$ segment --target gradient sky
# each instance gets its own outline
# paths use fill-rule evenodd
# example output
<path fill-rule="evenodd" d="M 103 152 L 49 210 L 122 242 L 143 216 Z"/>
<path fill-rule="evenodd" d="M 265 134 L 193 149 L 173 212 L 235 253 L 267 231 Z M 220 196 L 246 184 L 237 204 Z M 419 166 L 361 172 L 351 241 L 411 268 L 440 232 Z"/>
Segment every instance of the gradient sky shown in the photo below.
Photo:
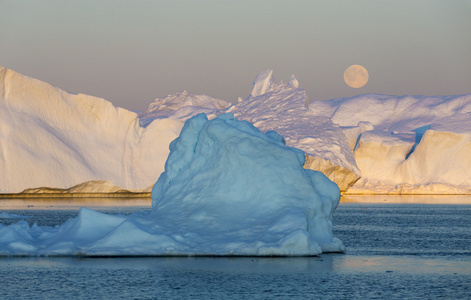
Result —
<path fill-rule="evenodd" d="M 67 91 L 103 97 L 118 106 L 133 110 L 145 110 L 154 99 L 187 90 L 195 94 L 205 94 L 231 102 L 249 96 L 255 75 L 266 69 L 274 69 L 276 81 L 283 80 L 288 81 L 291 74 L 295 75 L 311 100 L 324 100 L 366 93 L 432 95 L 471 94 L 471 1 L 412 0 L 380 1 L 249 0 L 133 1 L 104 0 L 96 1 L 30 1 L 0 0 L 0 65 L 52 84 Z M 361 64 L 369 70 L 370 80 L 362 89 L 349 88 L 343 81 L 343 71 L 351 64 Z"/>

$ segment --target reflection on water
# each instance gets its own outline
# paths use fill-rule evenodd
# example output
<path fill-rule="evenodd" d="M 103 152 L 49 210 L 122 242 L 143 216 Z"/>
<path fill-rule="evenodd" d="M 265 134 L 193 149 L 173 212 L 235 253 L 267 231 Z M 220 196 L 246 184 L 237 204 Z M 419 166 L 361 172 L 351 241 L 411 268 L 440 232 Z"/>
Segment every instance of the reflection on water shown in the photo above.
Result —
<path fill-rule="evenodd" d="M 471 293 L 471 196 L 345 196 L 334 214 L 334 235 L 341 239 L 347 247 L 346 254 L 323 254 L 318 257 L 265 258 L 247 257 L 201 257 L 93 258 L 59 257 L 0 257 L 1 298 L 10 299 L 55 298 L 101 298 L 124 299 L 134 298 L 167 299 L 183 298 L 190 299 L 238 299 L 242 298 L 275 299 L 295 299 L 318 298 L 328 299 L 377 298 L 399 299 L 408 298 L 434 298 L 467 299 Z M 80 207 L 85 206 L 107 213 L 121 213 L 126 214 L 150 209 L 151 199 L 65 199 L 60 201 L 42 199 L 6 200 L 0 201 L 0 212 L 29 216 L 25 221 L 45 225 L 57 225 L 77 215 Z M 14 219 L 0 218 L 2 224 L 18 222 Z"/>
<path fill-rule="evenodd" d="M 361 255 L 429 255 L 471 255 L 471 236 L 468 231 L 471 226 L 471 204 L 421 204 L 420 201 L 425 201 L 426 197 L 421 197 L 417 200 L 413 200 L 411 196 L 404 197 L 412 203 L 375 203 L 371 198 L 379 199 L 372 196 L 360 196 L 359 203 L 347 202 L 342 202 L 334 214 L 333 220 L 334 226 L 334 235 L 339 237 L 346 244 L 348 254 Z"/>
<path fill-rule="evenodd" d="M 12 269 L 19 268 L 46 268 L 67 268 L 100 269 L 131 269 L 136 271 L 148 269 L 157 270 L 170 270 L 182 272 L 189 272 L 193 271 L 238 274 L 271 274 L 340 272 L 344 273 L 395 272 L 413 274 L 439 274 L 443 275 L 450 274 L 471 275 L 471 261 L 462 258 L 442 257 L 394 256 L 357 256 L 337 254 L 323 254 L 317 257 L 141 257 L 101 258 L 65 257 L 19 257 L 13 258 L 1 257 L 0 261 L 2 265 Z"/>
<path fill-rule="evenodd" d="M 341 199 L 341 203 L 382 203 L 386 204 L 390 203 L 415 204 L 471 204 L 471 195 L 343 195 Z"/>
<path fill-rule="evenodd" d="M 114 207 L 150 207 L 152 202 L 151 198 L 75 198 L 65 198 L 61 199 L 57 198 L 46 198 L 31 198 L 21 199 L 17 198 L 13 199 L 0 199 L 0 210 L 25 209 L 31 209 L 35 210 L 40 209 L 77 209 L 83 207 L 93 208 Z"/>
<path fill-rule="evenodd" d="M 385 272 L 395 272 L 413 274 L 429 274 L 454 275 L 458 274 L 465 275 L 471 275 L 471 260 L 468 258 L 460 257 L 460 258 L 448 256 L 440 257 L 426 256 L 424 257 L 412 255 L 394 256 L 371 256 L 361 255 L 357 256 L 349 255 L 332 256 L 332 270 L 339 272 L 358 272 L 365 273 L 376 272 L 380 273 Z"/>
<path fill-rule="evenodd" d="M 0 298 L 15 299 L 48 298 L 61 299 L 65 298 L 82 299 L 280 299 L 366 299 L 370 298 L 401 299 L 407 298 L 422 299 L 446 298 L 451 299 L 466 299 L 471 291 L 470 283 L 469 261 L 460 269 L 452 265 L 454 271 L 445 269 L 441 264 L 451 266 L 446 259 L 438 259 L 439 266 L 435 267 L 427 265 L 428 260 L 412 259 L 418 262 L 407 269 L 406 264 L 412 262 L 407 258 L 358 257 L 330 254 L 311 258 L 121 258 L 18 258 L 0 259 L 2 283 Z"/>

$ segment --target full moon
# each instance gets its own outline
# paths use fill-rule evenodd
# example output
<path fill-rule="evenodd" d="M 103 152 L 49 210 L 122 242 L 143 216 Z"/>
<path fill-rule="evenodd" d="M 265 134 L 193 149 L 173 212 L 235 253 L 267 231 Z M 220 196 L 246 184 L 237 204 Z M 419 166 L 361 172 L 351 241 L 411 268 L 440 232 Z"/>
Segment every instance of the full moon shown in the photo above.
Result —
<path fill-rule="evenodd" d="M 368 81 L 369 77 L 368 72 L 363 66 L 359 65 L 351 65 L 346 69 L 344 73 L 344 77 L 345 83 L 349 86 L 353 88 L 360 88 L 364 86 Z"/>

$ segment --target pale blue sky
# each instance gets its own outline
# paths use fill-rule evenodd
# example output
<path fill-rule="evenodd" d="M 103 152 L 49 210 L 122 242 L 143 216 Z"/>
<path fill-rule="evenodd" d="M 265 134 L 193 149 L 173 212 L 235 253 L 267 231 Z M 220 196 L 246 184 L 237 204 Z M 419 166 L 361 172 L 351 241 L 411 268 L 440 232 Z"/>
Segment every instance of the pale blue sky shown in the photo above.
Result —
<path fill-rule="evenodd" d="M 406 0 L 384 1 L 294 1 L 263 0 L 121 1 L 114 0 L 100 1 L 32 1 L 0 0 L 0 65 L 52 84 L 70 92 L 88 94 L 105 98 L 118 106 L 134 110 L 144 110 L 156 98 L 187 90 L 196 94 L 205 94 L 233 102 L 240 96 L 245 99 L 250 93 L 254 76 L 266 69 L 274 69 L 276 81 L 289 79 L 291 73 L 295 75 L 311 100 L 324 100 L 366 93 L 440 95 L 471 93 L 471 1 Z M 370 72 L 370 80 L 365 87 L 358 89 L 349 88 L 343 81 L 343 71 L 351 64 L 362 64 Z"/>

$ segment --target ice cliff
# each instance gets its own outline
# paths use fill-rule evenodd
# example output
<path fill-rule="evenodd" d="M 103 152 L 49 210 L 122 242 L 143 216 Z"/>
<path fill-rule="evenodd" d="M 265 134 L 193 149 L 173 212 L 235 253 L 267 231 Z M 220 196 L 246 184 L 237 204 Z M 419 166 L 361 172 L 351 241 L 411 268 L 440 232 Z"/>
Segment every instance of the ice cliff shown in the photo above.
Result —
<path fill-rule="evenodd" d="M 303 168 L 304 156 L 303 151 L 285 146 L 283 138 L 272 130 L 264 134 L 248 122 L 234 119 L 232 114 L 224 114 L 210 121 L 203 113 L 188 120 L 177 139 L 172 142 L 164 173 L 160 176 L 152 191 L 152 210 L 127 216 L 103 214 L 83 207 L 78 216 L 57 227 L 30 225 L 24 220 L 9 226 L 0 225 L 0 255 L 89 255 L 93 256 L 110 255 L 240 255 L 271 256 L 275 255 L 298 256 L 315 255 L 325 252 L 344 252 L 343 243 L 332 235 L 332 214 L 339 203 L 340 193 L 338 186 L 321 173 Z"/>
<path fill-rule="evenodd" d="M 168 147 L 169 143 L 178 136 L 183 124 L 178 121 L 170 119 L 158 119 L 145 128 L 140 126 L 138 116 L 134 113 L 114 106 L 106 100 L 81 94 L 76 95 L 65 92 L 48 84 L 20 74 L 0 66 L 0 193 L 17 193 L 29 188 L 49 187 L 65 189 L 89 181 L 105 180 L 112 183 L 103 185 L 103 192 L 108 192 L 110 187 L 116 186 L 132 190 L 144 190 L 150 188 L 163 170 L 165 161 L 169 152 Z"/>
<path fill-rule="evenodd" d="M 348 138 L 357 163 L 362 173 L 362 178 L 347 192 L 352 193 L 405 193 L 448 194 L 471 193 L 471 94 L 456 96 L 437 96 L 433 97 L 421 96 L 393 96 L 374 94 L 368 94 L 350 98 L 334 99 L 327 101 L 315 101 L 310 104 L 310 109 L 317 115 L 330 118 L 333 122 L 340 125 Z"/>

